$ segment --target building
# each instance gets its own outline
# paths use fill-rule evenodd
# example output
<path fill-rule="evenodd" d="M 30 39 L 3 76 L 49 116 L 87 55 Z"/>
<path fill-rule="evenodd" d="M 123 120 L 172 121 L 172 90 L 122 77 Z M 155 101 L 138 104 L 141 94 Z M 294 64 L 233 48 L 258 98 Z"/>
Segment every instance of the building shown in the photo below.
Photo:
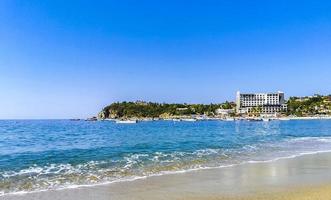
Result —
<path fill-rule="evenodd" d="M 215 110 L 215 114 L 220 116 L 225 117 L 230 116 L 230 115 L 235 113 L 235 110 L 233 109 L 225 109 L 219 108 Z"/>
<path fill-rule="evenodd" d="M 287 111 L 287 106 L 285 102 L 285 97 L 283 92 L 269 93 L 240 93 L 238 90 L 236 98 L 236 112 L 240 114 L 258 113 L 263 114 L 273 114 Z"/>

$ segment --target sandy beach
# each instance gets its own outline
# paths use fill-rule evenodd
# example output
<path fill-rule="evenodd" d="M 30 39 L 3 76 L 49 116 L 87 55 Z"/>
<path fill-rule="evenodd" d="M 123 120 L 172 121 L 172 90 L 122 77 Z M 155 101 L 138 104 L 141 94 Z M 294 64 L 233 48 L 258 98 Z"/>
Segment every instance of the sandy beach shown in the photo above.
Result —
<path fill-rule="evenodd" d="M 134 181 L 122 182 L 98 186 L 67 189 L 32 193 L 19 195 L 9 195 L 0 197 L 0 199 L 9 200 L 70 200 L 75 199 L 86 200 L 95 199 L 106 200 L 113 199 L 117 200 L 140 199 L 214 199 L 281 199 L 320 199 L 331 199 L 331 153 L 317 153 L 319 154 L 306 155 L 293 158 L 281 159 L 276 161 L 259 163 L 250 163 L 234 166 L 215 169 L 209 169 L 193 171 L 184 173 L 172 174 L 151 177 Z"/>
<path fill-rule="evenodd" d="M 0 0 L 0 200 L 331 200 L 331 56 L 331 1 L 224 1 L 118 1 L 112 0 L 88 1 L 49 1 Z"/>

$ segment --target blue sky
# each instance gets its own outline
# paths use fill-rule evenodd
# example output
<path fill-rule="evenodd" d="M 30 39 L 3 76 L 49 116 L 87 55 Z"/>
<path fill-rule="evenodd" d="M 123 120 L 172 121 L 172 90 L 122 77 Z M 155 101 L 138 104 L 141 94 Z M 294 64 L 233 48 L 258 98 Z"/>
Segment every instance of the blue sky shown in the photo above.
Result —
<path fill-rule="evenodd" d="M 234 99 L 236 90 L 245 92 L 284 91 L 286 96 L 299 95 L 310 95 L 316 93 L 327 94 L 331 93 L 331 1 L 325 1 L 207 1 L 97 1 L 31 0 L 27 1 L 4 0 L 0 2 L 0 118 L 60 118 L 83 117 L 94 115 L 104 106 L 114 101 L 137 100 L 164 102 L 213 103 Z"/>

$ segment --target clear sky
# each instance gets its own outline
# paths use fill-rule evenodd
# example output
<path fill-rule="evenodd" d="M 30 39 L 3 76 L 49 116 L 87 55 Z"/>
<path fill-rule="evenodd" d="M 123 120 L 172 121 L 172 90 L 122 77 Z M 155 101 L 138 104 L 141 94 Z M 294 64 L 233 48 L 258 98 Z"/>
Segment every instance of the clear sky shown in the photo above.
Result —
<path fill-rule="evenodd" d="M 174 0 L 152 1 L 120 1 L 28 0 L 0 0 L 0 118 L 60 118 L 83 117 L 94 115 L 104 106 L 114 101 L 139 100 L 162 102 L 214 103 L 234 99 L 237 89 L 243 92 L 284 91 L 287 97 L 294 95 L 310 95 L 316 93 L 331 94 L 331 2 L 327 0 L 270 1 L 224 0 L 180 1 Z"/>

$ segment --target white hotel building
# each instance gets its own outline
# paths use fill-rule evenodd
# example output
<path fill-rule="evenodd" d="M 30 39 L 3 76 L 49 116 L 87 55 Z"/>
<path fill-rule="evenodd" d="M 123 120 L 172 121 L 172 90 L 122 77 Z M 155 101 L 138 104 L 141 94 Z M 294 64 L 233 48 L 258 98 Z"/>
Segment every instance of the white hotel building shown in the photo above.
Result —
<path fill-rule="evenodd" d="M 287 110 L 287 106 L 285 103 L 285 97 L 283 92 L 269 93 L 240 93 L 239 91 L 237 92 L 236 101 L 237 106 L 236 109 L 237 113 L 244 114 L 250 113 L 258 111 L 262 114 L 273 114 L 283 112 Z"/>

